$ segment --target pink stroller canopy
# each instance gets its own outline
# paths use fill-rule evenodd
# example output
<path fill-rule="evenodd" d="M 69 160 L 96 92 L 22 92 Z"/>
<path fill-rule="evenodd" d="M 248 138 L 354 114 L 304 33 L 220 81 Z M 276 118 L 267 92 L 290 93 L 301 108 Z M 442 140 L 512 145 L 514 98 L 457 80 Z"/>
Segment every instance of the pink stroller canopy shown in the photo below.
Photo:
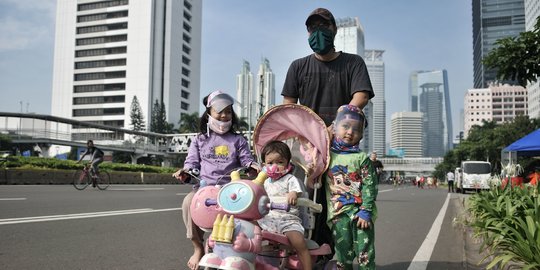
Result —
<path fill-rule="evenodd" d="M 329 154 L 330 138 L 323 120 L 309 108 L 305 106 L 296 104 L 284 104 L 273 107 L 264 114 L 259 120 L 254 131 L 254 145 L 257 156 L 259 156 L 264 146 L 268 143 L 275 140 L 286 142 L 291 149 L 292 155 L 292 161 L 296 166 L 300 166 L 307 174 L 307 183 L 309 187 L 313 187 L 314 180 L 316 180 L 327 170 L 329 159 Z"/>

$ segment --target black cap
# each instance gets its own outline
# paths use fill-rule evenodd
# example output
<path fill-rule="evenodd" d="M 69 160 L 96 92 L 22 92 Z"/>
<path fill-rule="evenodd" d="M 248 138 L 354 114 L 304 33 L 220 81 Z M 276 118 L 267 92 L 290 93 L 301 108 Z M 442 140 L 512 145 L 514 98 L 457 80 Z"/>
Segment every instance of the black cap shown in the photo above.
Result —
<path fill-rule="evenodd" d="M 313 10 L 308 17 L 305 22 L 306 26 L 309 26 L 311 22 L 312 19 L 317 16 L 329 22 L 336 28 L 337 28 L 336 23 L 334 17 L 330 11 L 324 8 L 318 8 L 314 10 Z"/>

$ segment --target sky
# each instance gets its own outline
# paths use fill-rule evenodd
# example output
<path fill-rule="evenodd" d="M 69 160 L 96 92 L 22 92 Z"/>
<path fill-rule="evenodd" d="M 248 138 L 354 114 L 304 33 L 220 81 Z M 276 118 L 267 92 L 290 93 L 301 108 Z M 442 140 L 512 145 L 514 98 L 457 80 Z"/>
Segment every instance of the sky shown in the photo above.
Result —
<path fill-rule="evenodd" d="M 412 71 L 446 69 L 448 74 L 454 132 L 459 132 L 460 112 L 463 108 L 463 98 L 467 90 L 473 88 L 472 53 L 472 8 L 470 0 L 412 0 L 408 1 L 396 0 L 278 0 L 264 1 L 242 0 L 203 0 L 202 22 L 201 97 L 215 90 L 223 90 L 234 96 L 236 95 L 236 75 L 240 73 L 244 59 L 250 63 L 252 73 L 256 75 L 263 57 L 268 59 L 275 75 L 276 103 L 282 103 L 281 91 L 287 70 L 292 61 L 312 53 L 307 42 L 308 35 L 304 23 L 310 12 L 320 6 L 330 10 L 335 18 L 358 17 L 364 31 L 366 49 L 384 50 L 387 124 L 387 142 L 391 113 L 408 110 L 408 80 Z M 51 111 L 52 74 L 53 66 L 56 0 L 0 0 L 0 112 L 32 112 L 49 115 Z"/>

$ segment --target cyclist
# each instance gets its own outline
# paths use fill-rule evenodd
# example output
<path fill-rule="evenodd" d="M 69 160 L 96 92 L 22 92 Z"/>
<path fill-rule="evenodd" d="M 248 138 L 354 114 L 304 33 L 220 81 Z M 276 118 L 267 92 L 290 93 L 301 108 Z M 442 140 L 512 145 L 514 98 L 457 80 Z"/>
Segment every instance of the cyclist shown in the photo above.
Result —
<path fill-rule="evenodd" d="M 83 158 L 87 155 L 91 155 L 90 163 L 93 171 L 95 173 L 91 176 L 95 178 L 98 174 L 98 170 L 99 164 L 103 162 L 103 160 L 104 152 L 98 148 L 94 146 L 93 141 L 88 139 L 87 144 L 87 149 L 81 156 L 77 162 L 77 163 L 81 162 Z"/>

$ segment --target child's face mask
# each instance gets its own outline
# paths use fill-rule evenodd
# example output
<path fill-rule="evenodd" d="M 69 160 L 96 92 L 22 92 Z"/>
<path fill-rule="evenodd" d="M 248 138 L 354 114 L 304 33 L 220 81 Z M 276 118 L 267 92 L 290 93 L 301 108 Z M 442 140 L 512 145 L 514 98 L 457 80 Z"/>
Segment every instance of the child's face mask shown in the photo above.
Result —
<path fill-rule="evenodd" d="M 227 133 L 230 129 L 232 125 L 232 121 L 230 120 L 225 122 L 223 121 L 218 120 L 214 118 L 210 115 L 208 115 L 208 128 L 215 132 L 219 134 L 223 134 Z"/>
<path fill-rule="evenodd" d="M 281 166 L 277 164 L 266 165 L 263 169 L 272 180 L 276 180 L 282 177 L 288 173 L 291 169 L 292 167 L 290 163 L 286 166 Z"/>

